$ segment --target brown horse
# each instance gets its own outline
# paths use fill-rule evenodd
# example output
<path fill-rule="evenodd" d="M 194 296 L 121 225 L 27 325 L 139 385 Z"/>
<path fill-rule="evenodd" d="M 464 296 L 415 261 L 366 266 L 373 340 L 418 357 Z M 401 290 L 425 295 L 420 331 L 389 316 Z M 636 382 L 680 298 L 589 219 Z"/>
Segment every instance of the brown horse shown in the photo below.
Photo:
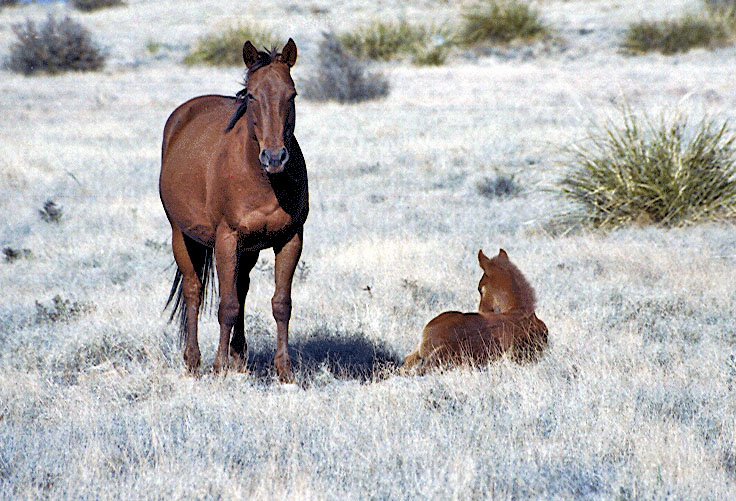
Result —
<path fill-rule="evenodd" d="M 502 248 L 496 256 L 489 260 L 480 249 L 478 255 L 479 263 L 484 272 L 478 287 L 481 296 L 478 313 L 444 312 L 430 321 L 423 330 L 422 338 L 417 349 L 405 357 L 403 370 L 407 372 L 413 369 L 424 370 L 442 365 L 463 363 L 480 364 L 499 357 L 502 353 L 507 352 L 517 361 L 536 360 L 547 344 L 548 331 L 546 325 L 535 316 L 535 292 L 517 267 L 511 263 L 506 252 Z"/>
<path fill-rule="evenodd" d="M 271 304 L 277 327 L 276 371 L 281 381 L 293 381 L 288 350 L 288 330 L 291 313 L 291 291 L 293 274 L 302 250 L 303 226 L 308 214 L 307 167 L 294 134 L 296 93 L 290 70 L 297 58 L 297 46 L 290 38 L 281 53 L 258 51 L 248 40 L 243 47 L 243 57 L 247 70 L 245 88 L 232 97 L 209 95 L 195 98 L 181 105 L 171 114 L 164 128 L 160 182 L 160 196 L 172 229 L 173 254 L 178 267 L 167 305 L 175 299 L 172 317 L 179 311 L 181 334 L 185 343 L 184 358 L 187 369 L 195 374 L 200 364 L 197 328 L 198 313 L 205 302 L 206 282 L 211 281 L 213 258 L 216 264 L 220 298 L 218 312 L 220 339 L 214 366 L 215 372 L 226 370 L 229 364 L 234 367 L 243 367 L 246 357 L 244 330 L 244 305 L 249 286 L 249 275 L 262 249 L 273 247 L 275 254 L 275 291 Z"/>

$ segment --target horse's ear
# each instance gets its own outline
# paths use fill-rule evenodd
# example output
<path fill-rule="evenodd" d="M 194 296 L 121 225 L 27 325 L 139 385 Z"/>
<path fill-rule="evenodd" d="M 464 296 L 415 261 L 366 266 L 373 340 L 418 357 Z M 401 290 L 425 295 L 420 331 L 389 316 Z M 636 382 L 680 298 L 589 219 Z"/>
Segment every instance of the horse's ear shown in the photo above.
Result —
<path fill-rule="evenodd" d="M 291 67 L 295 64 L 297 57 L 297 47 L 295 43 L 291 37 L 288 41 L 282 50 L 281 57 L 281 61 L 284 62 L 287 66 Z"/>
<path fill-rule="evenodd" d="M 484 271 L 488 269 L 492 264 L 489 258 L 483 253 L 482 248 L 478 253 L 478 260 L 481 267 Z"/>
<path fill-rule="evenodd" d="M 499 251 L 498 256 L 499 260 L 503 260 L 508 261 L 509 259 L 507 254 L 505 250 L 503 249 L 499 249 Z"/>
<path fill-rule="evenodd" d="M 249 70 L 253 64 L 255 64 L 258 59 L 258 52 L 256 48 L 250 41 L 246 41 L 243 47 L 243 59 L 246 66 Z"/>

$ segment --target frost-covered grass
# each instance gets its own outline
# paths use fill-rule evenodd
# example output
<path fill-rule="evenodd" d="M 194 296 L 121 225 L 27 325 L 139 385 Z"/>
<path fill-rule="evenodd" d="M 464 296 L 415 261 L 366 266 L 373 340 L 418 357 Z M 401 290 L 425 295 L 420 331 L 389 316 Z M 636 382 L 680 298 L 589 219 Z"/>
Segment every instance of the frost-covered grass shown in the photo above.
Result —
<path fill-rule="evenodd" d="M 295 282 L 291 341 L 300 386 L 292 390 L 275 383 L 269 367 L 276 336 L 270 310 L 273 256 L 267 250 L 254 270 L 247 304 L 251 373 L 212 376 L 217 327 L 212 315 L 201 320 L 202 377 L 185 377 L 176 335 L 161 312 L 173 276 L 167 223 L 157 196 L 161 130 L 170 111 L 193 95 L 239 91 L 240 68 L 187 67 L 179 63 L 196 38 L 238 20 L 240 1 L 190 3 L 127 1 L 128 7 L 84 14 L 84 21 L 110 52 L 105 72 L 28 78 L 5 71 L 0 77 L 0 248 L 14 248 L 20 257 L 0 260 L 0 489 L 1 498 L 190 498 L 194 497 L 330 499 L 399 498 L 733 498 L 736 494 L 736 332 L 732 316 L 736 308 L 736 234 L 732 225 L 710 223 L 684 228 L 629 227 L 606 233 L 548 234 L 549 217 L 568 207 L 552 190 L 568 171 L 559 149 L 584 138 L 587 124 L 615 113 L 614 101 L 655 116 L 669 109 L 734 121 L 736 49 L 693 50 L 674 59 L 655 54 L 632 58 L 617 53 L 618 34 L 637 17 L 660 18 L 680 12 L 688 2 L 578 1 L 540 3 L 547 21 L 561 27 L 568 49 L 531 58 L 511 51 L 499 57 L 459 56 L 438 69 L 394 62 L 379 67 L 391 77 L 392 93 L 381 100 L 348 105 L 297 100 L 297 132 L 310 172 L 311 205 L 302 260 Z M 523 367 L 503 360 L 482 370 L 457 370 L 409 379 L 395 375 L 395 362 L 414 347 L 424 324 L 443 309 L 473 310 L 477 305 L 478 248 L 491 252 L 504 247 L 538 290 L 538 314 L 550 328 L 550 350 L 540 363 Z M 381 14 L 360 1 L 340 5 L 316 1 L 309 5 L 271 4 L 249 17 L 267 27 L 289 26 L 300 51 L 293 73 L 298 86 L 313 69 L 322 27 L 350 29 Z M 427 1 L 414 3 L 388 2 L 381 6 L 422 22 L 455 16 L 450 3 Z M 34 4 L 0 11 L 2 25 L 66 12 L 66 6 Z M 512 197 L 484 197 L 477 186 L 499 172 L 513 177 L 523 189 Z M 57 224 L 44 221 L 39 211 L 49 199 L 64 211 Z M 0 51 L 10 46 L 9 32 L 0 30 Z M 151 40 L 163 44 L 154 55 L 145 47 Z"/>

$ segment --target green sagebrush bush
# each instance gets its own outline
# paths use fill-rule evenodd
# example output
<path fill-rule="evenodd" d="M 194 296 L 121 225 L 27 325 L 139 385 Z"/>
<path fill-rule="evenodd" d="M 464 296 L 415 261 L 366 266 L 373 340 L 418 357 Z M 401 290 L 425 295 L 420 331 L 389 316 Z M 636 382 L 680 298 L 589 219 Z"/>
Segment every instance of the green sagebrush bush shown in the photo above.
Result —
<path fill-rule="evenodd" d="M 389 82 L 381 73 L 368 71 L 366 65 L 357 59 L 348 52 L 334 34 L 326 33 L 319 45 L 318 54 L 318 67 L 310 78 L 304 82 L 302 94 L 305 98 L 318 101 L 359 102 L 379 98 L 388 95 L 390 89 Z"/>
<path fill-rule="evenodd" d="M 518 0 L 485 0 L 473 5 L 464 11 L 462 15 L 463 21 L 455 38 L 458 44 L 468 46 L 486 42 L 505 43 L 517 39 L 531 39 L 543 36 L 549 31 L 541 19 L 539 11 L 522 1 Z"/>
<path fill-rule="evenodd" d="M 612 227 L 634 222 L 674 226 L 709 220 L 732 218 L 736 215 L 736 136 L 729 130 L 727 122 L 720 124 L 706 117 L 694 127 L 689 127 L 687 118 L 680 115 L 671 120 L 662 118 L 657 122 L 636 116 L 629 108 L 622 108 L 623 125 L 617 127 L 609 121 L 603 127 L 594 127 L 589 130 L 587 145 L 567 148 L 574 169 L 561 181 L 561 192 L 578 206 L 579 211 L 568 214 L 581 222 L 600 227 Z"/>
<path fill-rule="evenodd" d="M 388 60 L 404 56 L 409 56 L 414 64 L 421 65 L 442 65 L 445 61 L 450 47 L 446 42 L 447 34 L 442 30 L 432 27 L 414 25 L 402 20 L 389 22 L 375 21 L 354 31 L 340 33 L 337 37 L 341 44 L 356 57 L 360 59 Z"/>
<path fill-rule="evenodd" d="M 122 0 L 71 0 L 71 4 L 77 9 L 82 11 L 89 12 L 105 8 L 126 5 Z"/>
<path fill-rule="evenodd" d="M 245 42 L 250 41 L 259 49 L 263 48 L 270 49 L 276 47 L 280 48 L 281 43 L 279 38 L 270 31 L 255 25 L 241 24 L 226 29 L 220 33 L 213 33 L 200 38 L 184 59 L 184 63 L 189 65 L 202 64 L 217 66 L 238 66 L 243 65 L 242 47 Z"/>
<path fill-rule="evenodd" d="M 630 24 L 620 45 L 624 51 L 632 53 L 643 53 L 657 51 L 668 55 L 687 51 L 697 47 L 703 47 L 710 48 L 727 43 L 732 38 L 733 30 L 728 20 L 729 13 L 712 11 L 698 14 L 689 14 L 677 19 L 658 21 L 640 21 Z"/>
<path fill-rule="evenodd" d="M 38 28 L 33 21 L 28 20 L 23 24 L 16 25 L 12 28 L 18 40 L 11 46 L 9 57 L 5 64 L 10 70 L 28 75 L 41 72 L 53 74 L 68 71 L 90 71 L 100 69 L 104 64 L 104 56 L 86 28 L 68 17 L 58 20 L 50 15 L 45 22 Z"/>

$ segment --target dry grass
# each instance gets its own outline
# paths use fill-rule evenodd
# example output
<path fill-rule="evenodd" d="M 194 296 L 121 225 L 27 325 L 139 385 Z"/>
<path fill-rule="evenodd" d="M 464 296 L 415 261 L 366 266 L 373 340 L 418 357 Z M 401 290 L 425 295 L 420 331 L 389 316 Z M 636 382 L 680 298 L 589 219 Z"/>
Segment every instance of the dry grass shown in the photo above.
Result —
<path fill-rule="evenodd" d="M 463 23 L 456 37 L 456 43 L 468 46 L 485 42 L 506 43 L 517 39 L 528 40 L 536 38 L 548 33 L 548 29 L 543 23 L 539 12 L 524 1 L 516 0 L 482 0 L 464 11 L 462 15 Z"/>
<path fill-rule="evenodd" d="M 200 38 L 184 59 L 184 63 L 190 65 L 199 64 L 229 66 L 243 66 L 242 48 L 244 43 L 250 40 L 258 49 L 265 48 L 269 50 L 275 47 L 280 48 L 285 43 L 270 31 L 258 26 L 250 24 L 242 24 L 212 33 Z"/>
<path fill-rule="evenodd" d="M 711 14 L 688 14 L 678 19 L 659 21 L 639 21 L 630 25 L 622 43 L 622 47 L 625 51 L 633 53 L 642 53 L 657 51 L 668 55 L 687 51 L 697 47 L 711 48 L 723 45 L 732 39 L 733 34 L 727 15 L 715 13 Z"/>
<path fill-rule="evenodd" d="M 622 93 L 635 109 L 652 113 L 677 106 L 690 116 L 736 120 L 735 53 L 730 49 L 684 53 L 676 57 L 627 58 L 617 52 L 618 34 L 640 16 L 661 19 L 682 12 L 689 2 L 600 1 L 544 2 L 545 20 L 568 29 L 569 50 L 524 60 L 472 54 L 439 67 L 416 67 L 401 59 L 381 66 L 393 84 L 388 96 L 351 105 L 303 99 L 304 80 L 317 69 L 322 26 L 351 31 L 367 18 L 404 16 L 421 24 L 454 17 L 458 7 L 440 1 L 318 2 L 319 14 L 298 3 L 265 3 L 246 13 L 238 0 L 203 0 L 184 8 L 175 0 L 139 0 L 124 9 L 107 9 L 84 16 L 109 52 L 105 73 L 70 73 L 31 79 L 5 71 L 0 79 L 0 249 L 11 248 L 0 266 L 0 499 L 240 498 L 333 499 L 624 498 L 731 499 L 736 497 L 736 404 L 732 397 L 736 376 L 734 231 L 726 222 L 665 229 L 651 226 L 551 237 L 542 225 L 566 204 L 547 190 L 569 171 L 555 148 L 585 134 L 581 114 L 599 120 Z M 302 259 L 310 267 L 295 278 L 290 341 L 300 385 L 291 389 L 275 384 L 271 371 L 276 329 L 271 314 L 274 257 L 265 250 L 253 272 L 247 304 L 250 373 L 213 376 L 218 327 L 214 316 L 203 317 L 199 333 L 203 358 L 202 377 L 186 377 L 175 333 L 161 311 L 172 279 L 169 227 L 157 194 L 163 124 L 175 106 L 196 95 L 239 91 L 243 67 L 182 66 L 189 44 L 241 11 L 247 21 L 287 25 L 300 50 L 293 71 L 298 91 L 296 131 L 309 168 L 311 207 Z M 489 252 L 504 247 L 537 289 L 539 317 L 550 327 L 550 350 L 539 364 L 521 366 L 504 359 L 480 370 L 456 370 L 413 378 L 396 376 L 394 362 L 415 347 L 424 324 L 443 310 L 471 311 L 477 307 L 478 248 Z M 512 197 L 482 197 L 475 185 L 492 174 L 491 165 L 516 178 L 524 190 Z M 6 26 L 71 8 L 57 2 L 2 10 L 0 20 Z M 61 224 L 47 224 L 38 213 L 48 198 L 64 209 Z M 145 46 L 150 39 L 163 43 L 155 58 Z M 13 33 L 0 31 L 0 46 L 8 50 Z M 577 26 L 592 27 L 592 34 L 577 35 Z"/>

